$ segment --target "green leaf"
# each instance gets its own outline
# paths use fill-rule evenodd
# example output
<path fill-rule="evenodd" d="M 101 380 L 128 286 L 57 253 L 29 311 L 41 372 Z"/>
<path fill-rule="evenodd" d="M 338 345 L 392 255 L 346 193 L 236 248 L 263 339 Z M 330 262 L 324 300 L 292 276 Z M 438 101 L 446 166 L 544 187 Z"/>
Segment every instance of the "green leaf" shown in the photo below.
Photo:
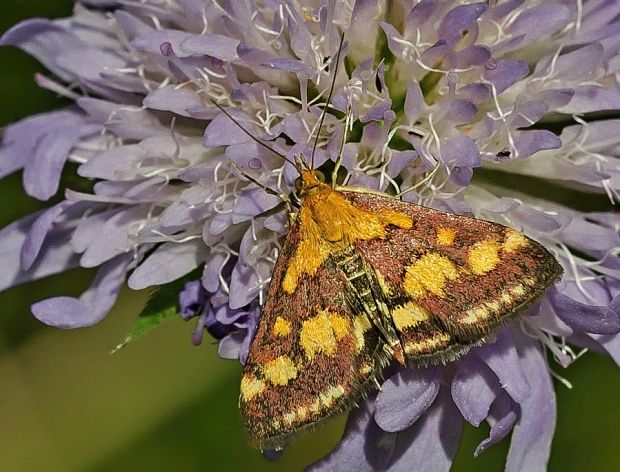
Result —
<path fill-rule="evenodd" d="M 201 278 L 202 268 L 201 266 L 188 274 L 172 282 L 157 287 L 143 309 L 134 325 L 128 332 L 124 340 L 115 347 L 111 352 L 112 354 L 123 348 L 129 343 L 140 337 L 168 320 L 176 317 L 179 312 L 178 297 L 187 282 Z"/>

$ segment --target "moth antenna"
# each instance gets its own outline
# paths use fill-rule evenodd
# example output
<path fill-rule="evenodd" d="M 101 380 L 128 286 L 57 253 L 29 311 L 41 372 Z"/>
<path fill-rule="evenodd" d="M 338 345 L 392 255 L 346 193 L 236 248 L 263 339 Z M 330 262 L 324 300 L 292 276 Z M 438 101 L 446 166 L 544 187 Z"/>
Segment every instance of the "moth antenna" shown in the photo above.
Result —
<path fill-rule="evenodd" d="M 313 146 L 311 156 L 311 168 L 314 169 L 314 158 L 316 149 L 327 110 L 330 105 L 331 100 L 334 89 L 340 62 L 340 57 L 342 49 L 344 38 L 344 32 L 341 32 L 339 44 L 337 53 L 335 61 L 334 72 L 334 77 L 332 81 L 326 103 L 321 113 L 319 120 L 319 124 Z"/>
<path fill-rule="evenodd" d="M 344 147 L 346 143 L 346 138 L 350 122 L 351 114 L 351 104 L 349 103 L 347 108 L 347 112 L 343 129 L 343 134 L 338 156 L 336 160 L 332 174 L 331 184 L 334 189 L 337 185 L 337 176 L 339 168 L 343 160 L 343 155 Z"/>
<path fill-rule="evenodd" d="M 230 160 L 229 161 L 231 164 L 235 169 L 235 170 L 269 194 L 274 195 L 281 199 L 283 201 L 292 205 L 294 205 L 290 198 L 286 195 L 279 192 L 271 188 L 266 186 L 258 181 L 258 180 L 251 176 L 240 168 L 234 161 Z"/>
<path fill-rule="evenodd" d="M 263 147 L 267 149 L 277 155 L 285 161 L 289 163 L 295 167 L 298 171 L 300 170 L 293 161 L 283 154 L 275 150 L 271 147 L 266 144 L 261 140 L 254 136 L 239 123 L 225 108 L 221 106 L 213 100 L 209 99 L 210 102 L 215 106 L 223 113 L 237 126 L 247 135 L 253 140 Z"/>

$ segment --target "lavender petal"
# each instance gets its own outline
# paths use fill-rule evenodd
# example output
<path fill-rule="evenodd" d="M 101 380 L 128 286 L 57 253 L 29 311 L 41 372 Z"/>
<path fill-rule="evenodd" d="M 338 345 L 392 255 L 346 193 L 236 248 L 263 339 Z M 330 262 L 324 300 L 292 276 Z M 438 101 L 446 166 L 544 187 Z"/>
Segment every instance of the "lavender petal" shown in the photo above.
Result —
<path fill-rule="evenodd" d="M 497 394 L 495 385 L 497 381 L 484 363 L 475 356 L 471 354 L 458 362 L 456 373 L 452 381 L 451 388 L 452 397 L 456 405 L 465 419 L 473 425 L 477 427 L 488 415 L 490 406 L 495 400 Z"/>
<path fill-rule="evenodd" d="M 399 433 L 394 454 L 394 459 L 390 465 L 389 470 L 395 472 L 408 472 L 412 470 L 412 465 L 416 464 L 416 470 L 421 470 L 427 472 L 447 472 L 451 469 L 452 461 L 458 448 L 462 427 L 462 417 L 453 402 L 447 389 L 441 389 L 435 402 L 419 420 L 405 431 Z"/>
<path fill-rule="evenodd" d="M 511 398 L 503 392 L 495 401 L 491 406 L 489 416 L 487 420 L 491 426 L 489 437 L 482 441 L 477 447 L 473 456 L 477 457 L 492 445 L 497 443 L 507 436 L 511 431 L 518 418 L 517 406 Z"/>
<path fill-rule="evenodd" d="M 615 312 L 610 308 L 603 306 L 594 306 L 577 301 L 559 292 L 556 288 L 552 288 L 548 293 L 549 298 L 558 317 L 575 329 L 589 333 L 596 334 L 617 334 L 620 330 L 620 320 L 617 312 Z"/>
<path fill-rule="evenodd" d="M 334 450 L 324 458 L 316 462 L 306 469 L 309 472 L 324 472 L 337 470 L 344 472 L 372 472 L 386 469 L 393 452 L 397 435 L 383 431 L 373 420 L 374 410 L 374 398 L 369 397 L 350 413 L 343 437 Z"/>
<path fill-rule="evenodd" d="M 135 290 L 139 290 L 154 285 L 161 285 L 175 280 L 190 272 L 201 264 L 205 259 L 206 249 L 200 240 L 194 240 L 183 243 L 168 242 L 163 244 L 158 248 L 144 261 L 136 268 L 128 280 L 129 287 Z"/>
<path fill-rule="evenodd" d="M 412 425 L 429 407 L 433 402 L 439 391 L 439 370 L 433 366 L 428 368 L 417 368 L 403 369 L 383 383 L 382 388 L 377 397 L 376 404 L 375 420 L 382 429 L 389 432 L 401 431 Z"/>
<path fill-rule="evenodd" d="M 121 255 L 103 265 L 99 270 L 90 288 L 85 291 L 79 298 L 67 297 L 55 297 L 33 304 L 31 308 L 33 315 L 42 322 L 49 325 L 64 329 L 70 329 L 91 326 L 102 319 L 114 305 L 122 287 L 128 267 L 132 259 L 132 255 Z"/>
<path fill-rule="evenodd" d="M 510 331 L 506 327 L 497 332 L 497 339 L 495 343 L 491 344 L 486 344 L 478 348 L 474 349 L 474 353 L 480 357 L 491 369 L 497 376 L 503 388 L 514 400 L 520 403 L 524 402 L 530 395 L 530 387 L 527 378 L 522 370 L 515 344 Z"/>
<path fill-rule="evenodd" d="M 521 333 L 520 338 L 520 361 L 525 376 L 530 386 L 530 396 L 520 402 L 521 408 L 521 415 L 513 430 L 511 442 L 506 465 L 506 472 L 535 471 L 545 471 L 549 459 L 551 443 L 555 427 L 556 415 L 555 395 L 547 364 L 538 344 Z"/>

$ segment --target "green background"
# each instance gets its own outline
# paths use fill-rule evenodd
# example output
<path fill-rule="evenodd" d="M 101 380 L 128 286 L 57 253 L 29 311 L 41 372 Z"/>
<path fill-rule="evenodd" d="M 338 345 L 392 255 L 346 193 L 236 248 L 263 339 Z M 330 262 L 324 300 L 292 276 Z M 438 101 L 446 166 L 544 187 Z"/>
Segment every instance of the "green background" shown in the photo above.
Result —
<path fill-rule="evenodd" d="M 115 308 L 101 324 L 88 329 L 63 331 L 41 325 L 29 313 L 29 304 L 46 297 L 63 294 L 78 295 L 88 285 L 92 272 L 76 271 L 14 288 L 0 294 L 0 471 L 118 471 L 219 470 L 296 471 L 328 452 L 339 440 L 345 417 L 336 418 L 320 430 L 295 440 L 279 462 L 268 462 L 244 441 L 237 405 L 240 368 L 237 362 L 218 360 L 215 345 L 208 338 L 198 349 L 190 345 L 192 325 L 174 320 L 114 356 L 108 351 L 120 341 L 143 305 L 147 294 L 125 290 Z M 618 447 L 620 372 L 610 359 L 589 353 L 568 369 L 560 373 L 575 385 L 571 391 L 556 381 L 559 419 L 549 468 L 553 471 L 619 470 Z M 13 48 L 0 48 L 0 127 L 34 113 L 62 106 L 66 102 L 33 84 L 33 73 L 44 72 L 37 62 Z M 509 442 L 503 441 L 475 460 L 472 456 L 476 444 L 488 434 L 487 426 L 476 429 L 467 426 L 453 469 L 457 471 L 501 471 Z M 25 17 L 60 17 L 69 15 L 74 2 L 55 0 L 1 0 L 0 33 Z M 24 195 L 19 173 L 0 181 L 0 227 L 42 206 Z M 63 178 L 68 186 L 78 185 L 70 172 Z"/>

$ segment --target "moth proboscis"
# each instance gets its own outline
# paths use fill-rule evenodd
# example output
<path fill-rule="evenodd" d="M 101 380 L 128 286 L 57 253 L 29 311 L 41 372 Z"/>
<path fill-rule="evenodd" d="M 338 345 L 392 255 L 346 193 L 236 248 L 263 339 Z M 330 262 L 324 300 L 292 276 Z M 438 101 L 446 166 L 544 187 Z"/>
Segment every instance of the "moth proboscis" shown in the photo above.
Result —
<path fill-rule="evenodd" d="M 241 380 L 240 407 L 250 441 L 262 448 L 281 448 L 295 435 L 350 407 L 377 385 L 384 367 L 393 361 L 406 365 L 453 361 L 504 323 L 512 319 L 539 298 L 563 274 L 559 263 L 541 244 L 508 227 L 475 218 L 451 214 L 399 200 L 393 196 L 360 187 L 339 187 L 336 182 L 342 151 L 329 185 L 302 157 L 294 162 L 281 155 L 299 171 L 298 193 L 301 203 L 277 259 L 259 322 Z M 342 46 L 342 37 L 333 73 L 336 79 Z M 214 104 L 244 130 L 222 107 Z M 333 84 L 326 102 L 330 103 Z"/>

